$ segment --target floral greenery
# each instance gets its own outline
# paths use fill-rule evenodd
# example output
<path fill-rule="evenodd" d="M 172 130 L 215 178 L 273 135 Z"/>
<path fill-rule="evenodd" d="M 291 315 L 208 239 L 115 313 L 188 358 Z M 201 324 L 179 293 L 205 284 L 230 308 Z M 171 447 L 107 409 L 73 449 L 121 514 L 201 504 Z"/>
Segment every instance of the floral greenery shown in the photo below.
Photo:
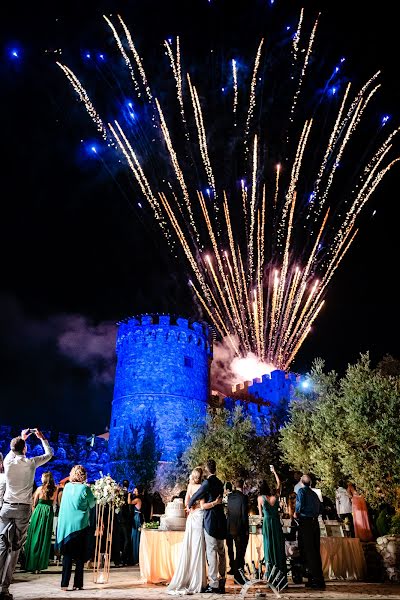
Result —
<path fill-rule="evenodd" d="M 395 506 L 396 488 L 400 483 L 400 438 L 398 426 L 398 416 L 400 412 L 400 375 L 387 375 L 381 366 L 374 370 L 370 367 L 369 353 L 362 355 L 356 364 L 348 366 L 345 376 L 340 380 L 335 372 L 324 373 L 324 360 L 315 359 L 309 376 L 313 383 L 312 392 L 300 394 L 290 404 L 289 420 L 282 430 L 280 444 L 284 459 L 294 468 L 315 474 L 320 479 L 324 492 L 332 496 L 339 479 L 344 477 L 353 480 L 371 506 L 376 507 L 383 501 Z"/>
<path fill-rule="evenodd" d="M 145 523 L 143 524 L 143 528 L 150 529 L 158 529 L 160 525 L 159 522 L 153 521 L 149 521 L 151 522 Z"/>
<path fill-rule="evenodd" d="M 91 488 L 98 505 L 106 505 L 113 506 L 117 514 L 125 502 L 124 491 L 110 475 L 107 475 L 95 481 Z"/>

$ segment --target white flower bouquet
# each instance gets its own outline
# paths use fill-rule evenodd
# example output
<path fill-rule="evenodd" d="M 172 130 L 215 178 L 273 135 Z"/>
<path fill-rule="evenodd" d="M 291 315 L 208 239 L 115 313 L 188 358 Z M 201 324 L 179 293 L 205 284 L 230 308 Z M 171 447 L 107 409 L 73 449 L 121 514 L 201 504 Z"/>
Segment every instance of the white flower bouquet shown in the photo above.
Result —
<path fill-rule="evenodd" d="M 95 481 L 91 488 L 98 505 L 108 505 L 113 506 L 117 514 L 125 502 L 124 490 L 110 475 L 106 475 Z"/>

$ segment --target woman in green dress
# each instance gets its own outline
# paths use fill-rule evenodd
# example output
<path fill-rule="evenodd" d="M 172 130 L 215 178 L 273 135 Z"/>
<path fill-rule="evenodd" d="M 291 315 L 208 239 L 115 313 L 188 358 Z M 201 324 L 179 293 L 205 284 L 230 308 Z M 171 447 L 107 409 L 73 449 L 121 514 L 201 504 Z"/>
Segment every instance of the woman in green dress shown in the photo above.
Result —
<path fill-rule="evenodd" d="M 47 569 L 49 563 L 54 514 L 53 509 L 57 488 L 53 476 L 51 472 L 46 472 L 42 474 L 42 485 L 37 488 L 33 497 L 33 512 L 31 517 L 27 535 L 27 540 L 25 544 L 25 570 L 36 573 Z"/>
<path fill-rule="evenodd" d="M 258 499 L 258 506 L 259 514 L 263 519 L 263 524 L 262 528 L 263 536 L 264 556 L 266 567 L 266 575 L 268 578 L 274 566 L 277 568 L 274 572 L 276 575 L 278 568 L 281 573 L 279 580 L 283 578 L 280 588 L 287 583 L 287 574 L 285 544 L 283 532 L 278 510 L 279 506 L 279 499 L 281 483 L 274 467 L 271 464 L 271 470 L 275 476 L 276 484 L 276 490 L 272 493 L 267 483 L 263 482 L 260 487 Z M 272 580 L 275 580 L 273 575 Z"/>

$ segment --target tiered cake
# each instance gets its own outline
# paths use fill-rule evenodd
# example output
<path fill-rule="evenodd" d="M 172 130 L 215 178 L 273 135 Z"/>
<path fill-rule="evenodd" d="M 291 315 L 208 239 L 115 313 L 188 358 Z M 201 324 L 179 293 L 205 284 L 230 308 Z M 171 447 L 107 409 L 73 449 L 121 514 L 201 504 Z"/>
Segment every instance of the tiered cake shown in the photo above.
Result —
<path fill-rule="evenodd" d="M 186 522 L 186 516 L 183 501 L 184 500 L 180 498 L 176 498 L 171 502 L 167 503 L 165 510 L 165 514 L 160 516 L 160 530 L 180 531 L 185 530 Z"/>

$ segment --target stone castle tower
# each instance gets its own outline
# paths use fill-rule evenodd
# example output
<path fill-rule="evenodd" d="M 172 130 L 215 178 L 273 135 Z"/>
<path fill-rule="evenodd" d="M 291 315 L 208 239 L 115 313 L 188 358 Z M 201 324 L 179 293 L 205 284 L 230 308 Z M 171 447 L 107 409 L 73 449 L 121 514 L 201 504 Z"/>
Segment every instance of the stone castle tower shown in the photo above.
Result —
<path fill-rule="evenodd" d="M 204 421 L 209 393 L 209 364 L 212 359 L 212 343 L 209 329 L 204 323 L 190 322 L 186 319 L 167 315 L 143 315 L 137 318 L 132 317 L 120 323 L 116 342 L 117 362 L 110 428 L 110 452 L 114 450 L 119 439 L 130 426 L 142 426 L 149 418 L 154 421 L 156 430 L 161 444 L 161 461 L 173 461 L 190 443 L 190 432 L 194 423 Z"/>

